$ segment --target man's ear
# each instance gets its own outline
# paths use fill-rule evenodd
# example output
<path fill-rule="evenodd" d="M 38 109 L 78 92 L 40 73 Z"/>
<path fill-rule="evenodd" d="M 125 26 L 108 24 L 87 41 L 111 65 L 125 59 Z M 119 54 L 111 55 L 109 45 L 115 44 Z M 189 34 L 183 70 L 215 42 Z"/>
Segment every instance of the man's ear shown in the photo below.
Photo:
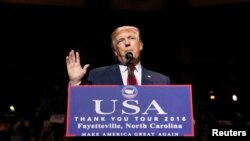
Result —
<path fill-rule="evenodd" d="M 143 42 L 141 42 L 140 45 L 140 50 L 143 50 Z"/>
<path fill-rule="evenodd" d="M 113 51 L 113 52 L 115 56 L 117 56 L 117 52 L 114 48 Z"/>
<path fill-rule="evenodd" d="M 117 52 L 115 48 L 115 47 L 112 46 L 112 50 L 115 57 L 117 56 Z"/>

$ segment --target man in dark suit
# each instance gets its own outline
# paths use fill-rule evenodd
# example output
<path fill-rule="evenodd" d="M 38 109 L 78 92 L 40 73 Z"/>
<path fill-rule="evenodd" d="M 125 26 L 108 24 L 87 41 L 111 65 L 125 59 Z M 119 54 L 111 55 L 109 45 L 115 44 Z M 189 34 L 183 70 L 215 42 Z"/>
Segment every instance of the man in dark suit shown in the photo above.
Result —
<path fill-rule="evenodd" d="M 111 36 L 112 44 L 112 49 L 115 57 L 119 63 L 113 65 L 100 67 L 90 71 L 87 80 L 87 84 L 100 85 L 104 84 L 106 85 L 110 84 L 111 85 L 130 85 L 127 79 L 129 76 L 129 69 L 131 72 L 131 66 L 135 66 L 134 75 L 136 79 L 136 85 L 159 85 L 170 84 L 170 78 L 160 73 L 148 70 L 142 66 L 140 61 L 141 53 L 143 49 L 143 43 L 140 37 L 140 32 L 138 28 L 133 26 L 123 26 L 116 28 L 113 32 Z M 67 69 L 70 81 L 70 85 L 80 85 L 82 79 L 85 75 L 90 64 L 85 64 L 83 68 L 80 64 L 80 56 L 78 52 L 71 50 L 66 58 Z M 67 139 L 74 141 L 82 140 L 83 138 L 77 137 Z M 173 138 L 168 138 L 168 140 L 172 140 L 176 141 L 178 140 L 182 140 L 184 139 L 175 137 Z M 129 53 L 133 54 L 132 55 L 132 59 L 125 56 Z M 147 139 L 152 140 L 152 138 L 143 138 L 144 140 Z M 184 140 L 191 140 L 193 139 L 186 138 Z M 95 140 L 98 138 L 94 138 Z"/>
<path fill-rule="evenodd" d="M 143 49 L 143 43 L 140 37 L 140 32 L 138 28 L 133 26 L 122 26 L 115 29 L 111 35 L 112 45 L 112 49 L 116 59 L 119 63 L 114 65 L 101 67 L 90 71 L 87 81 L 88 84 L 97 84 L 130 85 L 127 77 L 131 76 L 131 69 L 134 65 L 132 72 L 136 82 L 136 85 L 170 84 L 170 78 L 162 74 L 148 70 L 142 66 L 140 62 L 141 52 Z M 70 85 L 77 85 L 81 84 L 82 79 L 86 73 L 89 66 L 89 64 L 87 64 L 82 68 L 80 64 L 80 56 L 78 52 L 71 50 L 66 58 L 67 70 L 70 82 L 69 81 Z M 130 57 L 126 56 L 129 52 Z"/>

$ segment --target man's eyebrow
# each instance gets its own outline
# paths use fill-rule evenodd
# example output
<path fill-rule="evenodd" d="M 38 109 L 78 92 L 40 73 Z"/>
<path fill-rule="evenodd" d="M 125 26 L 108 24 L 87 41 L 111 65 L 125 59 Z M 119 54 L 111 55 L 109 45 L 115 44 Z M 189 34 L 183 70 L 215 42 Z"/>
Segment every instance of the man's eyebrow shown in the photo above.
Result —
<path fill-rule="evenodd" d="M 124 38 L 124 37 L 118 37 L 117 40 L 125 39 Z"/>

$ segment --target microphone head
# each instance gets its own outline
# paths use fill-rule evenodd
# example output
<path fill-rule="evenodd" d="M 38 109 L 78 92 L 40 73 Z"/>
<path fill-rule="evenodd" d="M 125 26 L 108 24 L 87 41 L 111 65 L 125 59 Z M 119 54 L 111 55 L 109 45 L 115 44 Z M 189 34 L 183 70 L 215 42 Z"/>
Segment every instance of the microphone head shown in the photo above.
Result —
<path fill-rule="evenodd" d="M 131 52 L 127 52 L 125 56 L 127 60 L 125 64 L 125 65 L 129 66 L 127 65 L 130 65 L 130 63 L 133 58 L 133 54 Z"/>
<path fill-rule="evenodd" d="M 125 57 L 127 58 L 125 59 L 132 60 L 133 58 L 133 54 L 131 52 L 127 52 L 129 53 L 126 53 Z"/>

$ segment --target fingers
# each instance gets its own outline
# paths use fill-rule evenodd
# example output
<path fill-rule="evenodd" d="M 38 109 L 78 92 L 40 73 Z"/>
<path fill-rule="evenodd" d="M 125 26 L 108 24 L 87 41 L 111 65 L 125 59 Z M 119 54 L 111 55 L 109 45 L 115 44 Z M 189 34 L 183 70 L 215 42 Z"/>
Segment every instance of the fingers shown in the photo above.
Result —
<path fill-rule="evenodd" d="M 74 50 L 70 51 L 72 52 L 72 63 L 75 63 L 76 57 Z"/>
<path fill-rule="evenodd" d="M 80 64 L 80 57 L 78 52 L 76 52 L 76 60 L 74 60 L 78 63 L 79 62 Z"/>
<path fill-rule="evenodd" d="M 86 72 L 88 68 L 88 67 L 91 65 L 87 64 L 85 66 L 84 64 L 83 70 Z"/>
<path fill-rule="evenodd" d="M 75 55 L 74 50 L 71 50 L 69 54 L 69 61 L 70 63 L 74 63 L 75 61 Z"/>
<path fill-rule="evenodd" d="M 72 61 L 72 51 L 74 50 L 72 50 L 70 51 L 68 56 L 66 56 L 66 64 L 69 65 Z"/>
<path fill-rule="evenodd" d="M 69 59 L 68 55 L 67 57 L 66 55 L 66 64 L 69 65 L 70 64 Z"/>
<path fill-rule="evenodd" d="M 80 57 L 78 52 L 76 52 L 76 56 L 74 50 L 72 50 L 70 51 L 68 56 L 66 56 L 66 64 L 68 65 L 72 63 L 76 63 L 80 61 Z"/>

